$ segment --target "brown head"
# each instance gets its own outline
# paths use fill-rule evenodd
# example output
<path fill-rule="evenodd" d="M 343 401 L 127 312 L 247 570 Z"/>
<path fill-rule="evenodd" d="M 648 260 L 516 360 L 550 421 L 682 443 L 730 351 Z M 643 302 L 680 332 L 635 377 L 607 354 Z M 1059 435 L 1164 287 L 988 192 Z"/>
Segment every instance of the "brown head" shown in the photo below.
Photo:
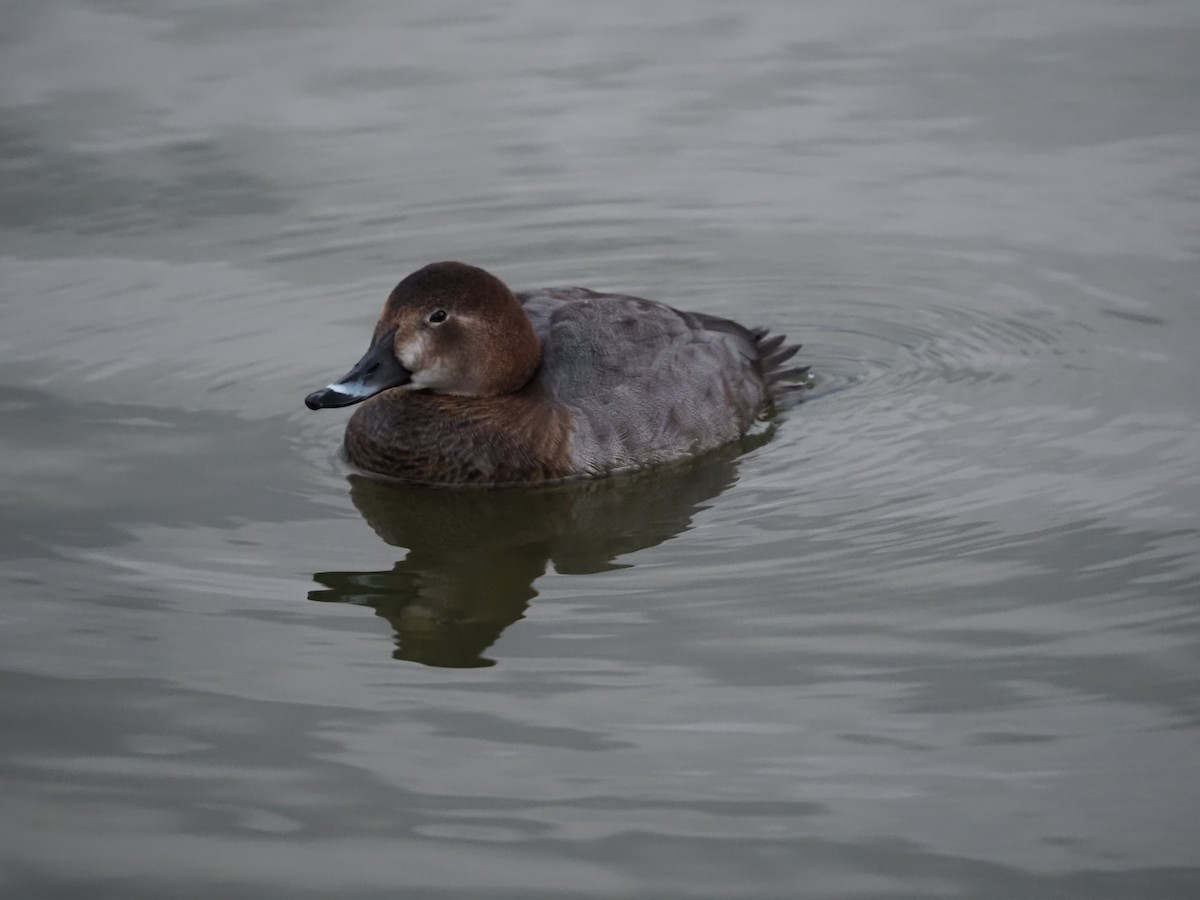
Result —
<path fill-rule="evenodd" d="M 342 380 L 308 396 L 305 402 L 312 409 L 353 404 L 391 387 L 406 386 L 413 390 L 429 390 L 436 393 L 483 397 L 512 393 L 526 386 L 540 362 L 542 346 L 521 304 L 503 282 L 481 269 L 458 262 L 432 263 L 405 278 L 389 295 L 366 354 Z"/>

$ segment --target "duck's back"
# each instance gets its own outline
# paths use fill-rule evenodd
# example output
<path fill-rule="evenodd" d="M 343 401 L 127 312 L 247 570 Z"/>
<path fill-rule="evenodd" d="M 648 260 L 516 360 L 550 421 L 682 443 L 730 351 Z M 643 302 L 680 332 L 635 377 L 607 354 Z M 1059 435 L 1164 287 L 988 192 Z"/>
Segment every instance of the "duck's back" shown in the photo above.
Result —
<path fill-rule="evenodd" d="M 536 377 L 537 388 L 569 411 L 572 424 L 571 454 L 577 471 L 594 473 L 643 466 L 693 455 L 732 441 L 745 433 L 771 398 L 779 366 L 795 349 L 779 350 L 781 340 L 717 317 L 679 311 L 660 303 L 619 295 L 600 294 L 579 288 L 537 290 L 518 294 L 543 344 L 543 361 Z"/>

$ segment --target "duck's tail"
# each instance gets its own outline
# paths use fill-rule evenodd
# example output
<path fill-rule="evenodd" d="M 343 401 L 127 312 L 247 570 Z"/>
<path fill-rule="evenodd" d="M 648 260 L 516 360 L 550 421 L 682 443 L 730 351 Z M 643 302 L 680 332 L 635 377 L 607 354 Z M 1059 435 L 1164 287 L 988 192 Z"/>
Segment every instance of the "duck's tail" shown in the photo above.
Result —
<path fill-rule="evenodd" d="M 767 328 L 755 328 L 750 332 L 758 357 L 758 364 L 769 396 L 773 399 L 777 399 L 787 393 L 804 390 L 810 386 L 807 377 L 812 366 L 785 366 L 801 348 L 800 344 L 785 345 L 786 336 L 781 334 L 772 335 Z"/>
<path fill-rule="evenodd" d="M 808 376 L 811 366 L 786 366 L 801 348 L 799 344 L 785 345 L 786 336 L 781 334 L 771 334 L 768 328 L 749 328 L 731 320 L 700 313 L 688 313 L 684 317 L 706 329 L 730 334 L 745 342 L 746 357 L 753 362 L 763 380 L 768 401 L 774 402 L 787 397 L 796 398 L 802 391 L 812 386 Z"/>

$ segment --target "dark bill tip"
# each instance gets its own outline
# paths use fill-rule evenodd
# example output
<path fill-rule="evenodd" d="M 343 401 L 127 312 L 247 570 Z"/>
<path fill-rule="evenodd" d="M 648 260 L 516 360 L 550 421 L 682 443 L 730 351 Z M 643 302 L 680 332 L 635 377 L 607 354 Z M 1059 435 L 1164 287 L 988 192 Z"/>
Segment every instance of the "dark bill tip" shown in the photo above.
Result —
<path fill-rule="evenodd" d="M 399 362 L 394 353 L 390 336 L 381 340 L 374 342 L 367 352 L 342 379 L 310 394 L 305 399 L 305 405 L 310 409 L 345 407 L 362 401 L 389 388 L 408 384 L 413 374 Z"/>
<path fill-rule="evenodd" d="M 342 393 L 327 387 L 309 394 L 305 399 L 305 404 L 311 411 L 323 408 L 336 408 L 351 405 L 365 399 L 365 396 L 355 396 Z"/>

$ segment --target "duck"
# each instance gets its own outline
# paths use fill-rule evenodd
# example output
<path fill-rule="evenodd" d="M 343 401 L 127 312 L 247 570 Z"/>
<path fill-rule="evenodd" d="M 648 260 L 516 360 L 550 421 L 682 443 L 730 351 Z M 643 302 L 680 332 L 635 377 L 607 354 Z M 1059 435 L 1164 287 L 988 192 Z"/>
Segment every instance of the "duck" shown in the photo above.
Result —
<path fill-rule="evenodd" d="M 346 425 L 342 457 L 361 472 L 408 483 L 447 486 L 527 485 L 605 476 L 690 458 L 740 439 L 786 394 L 804 389 L 808 367 L 788 367 L 800 345 L 786 345 L 784 336 L 704 313 L 683 311 L 653 300 L 574 287 L 537 289 L 516 293 L 492 273 L 462 262 L 431 263 L 405 277 L 389 294 L 365 354 L 341 379 L 306 396 L 309 410 L 359 405 Z"/>

